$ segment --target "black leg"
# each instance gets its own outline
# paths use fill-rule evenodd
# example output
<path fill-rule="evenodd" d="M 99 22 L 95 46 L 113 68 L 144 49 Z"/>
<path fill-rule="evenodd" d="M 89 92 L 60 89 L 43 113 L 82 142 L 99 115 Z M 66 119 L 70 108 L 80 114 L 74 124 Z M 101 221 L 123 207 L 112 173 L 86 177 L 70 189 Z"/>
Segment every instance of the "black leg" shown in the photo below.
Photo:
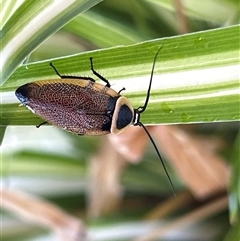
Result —
<path fill-rule="evenodd" d="M 35 127 L 38 128 L 43 125 L 49 123 L 47 122 L 44 122 L 40 123 L 40 124 Z"/>
<path fill-rule="evenodd" d="M 110 88 L 111 86 L 108 80 L 106 79 L 94 70 L 93 63 L 93 59 L 94 58 L 90 57 L 91 71 L 92 69 L 93 74 L 97 76 L 99 78 L 106 83 L 106 86 Z"/>
<path fill-rule="evenodd" d="M 51 63 L 49 63 L 50 65 L 54 70 L 57 75 L 61 78 L 62 78 L 62 76 L 58 71 L 55 66 Z"/>
<path fill-rule="evenodd" d="M 63 78 L 67 79 L 65 78 L 74 79 L 81 79 L 88 80 L 94 82 L 95 82 L 95 80 L 89 77 L 76 76 L 66 75 L 61 75 L 56 68 L 51 62 L 50 65 L 54 70 L 55 72 L 59 77 L 65 79 Z"/>

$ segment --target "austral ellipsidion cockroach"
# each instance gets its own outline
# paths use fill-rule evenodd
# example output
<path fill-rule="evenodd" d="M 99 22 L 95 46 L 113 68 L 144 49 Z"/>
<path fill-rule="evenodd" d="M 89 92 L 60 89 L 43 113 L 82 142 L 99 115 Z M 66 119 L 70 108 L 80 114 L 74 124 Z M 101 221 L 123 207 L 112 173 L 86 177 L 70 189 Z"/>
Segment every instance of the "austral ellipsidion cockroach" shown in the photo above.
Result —
<path fill-rule="evenodd" d="M 157 147 L 147 129 L 140 121 L 140 114 L 146 110 L 149 100 L 155 64 L 158 55 L 162 47 L 160 47 L 155 55 L 151 72 L 149 85 L 146 97 L 145 104 L 135 109 L 127 98 L 120 95 L 121 91 L 117 92 L 111 88 L 110 82 L 94 70 L 92 57 L 90 61 L 92 73 L 107 84 L 103 85 L 95 82 L 94 78 L 75 76 L 61 75 L 51 62 L 50 65 L 61 79 L 49 79 L 28 83 L 18 88 L 15 93 L 18 99 L 35 114 L 46 121 L 37 126 L 38 127 L 46 123 L 49 123 L 67 131 L 80 135 L 102 135 L 110 133 L 117 134 L 123 132 L 129 125 L 139 126 L 143 127 L 154 147 L 166 173 L 175 194 L 175 191 L 171 180 Z"/>

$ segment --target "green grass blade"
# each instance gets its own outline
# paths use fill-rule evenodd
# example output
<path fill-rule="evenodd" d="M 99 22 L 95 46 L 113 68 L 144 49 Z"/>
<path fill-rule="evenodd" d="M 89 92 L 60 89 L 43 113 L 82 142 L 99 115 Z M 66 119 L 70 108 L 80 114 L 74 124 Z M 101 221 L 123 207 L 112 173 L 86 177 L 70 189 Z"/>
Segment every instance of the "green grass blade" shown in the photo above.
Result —
<path fill-rule="evenodd" d="M 135 107 L 143 104 L 147 90 L 153 58 L 159 46 L 165 45 L 159 55 L 154 73 L 152 92 L 148 108 L 142 117 L 143 123 L 152 124 L 189 123 L 223 121 L 235 121 L 240 119 L 239 106 L 239 43 L 238 39 L 239 25 L 231 27 L 206 31 L 153 41 L 148 41 L 135 45 L 105 49 L 37 63 L 25 65 L 19 68 L 2 88 L 2 92 L 10 91 L 10 93 L 2 93 L 3 98 L 1 123 L 7 124 L 36 124 L 36 117 L 25 108 L 17 108 L 17 98 L 13 99 L 13 91 L 19 86 L 27 82 L 49 78 L 58 78 L 48 63 L 52 61 L 59 71 L 63 74 L 85 76 L 92 75 L 90 70 L 89 57 L 93 56 L 95 68 L 111 82 L 113 88 L 117 90 L 126 87 L 126 96 L 129 97 Z"/>
<path fill-rule="evenodd" d="M 111 46 L 118 45 L 120 41 L 121 45 L 131 44 L 139 42 L 144 40 L 140 35 L 136 33 L 131 29 L 126 26 L 105 17 L 104 19 L 100 14 L 90 11 L 89 11 L 79 16 L 65 26 L 64 29 L 76 35 L 76 36 L 88 39 L 94 46 L 98 46 L 100 48 L 105 48 Z"/>
<path fill-rule="evenodd" d="M 53 0 L 37 1 L 26 0 L 18 8 L 12 15 L 5 23 L 0 33 L 1 50 L 0 54 L 1 58 L 1 66 L 0 70 L 1 80 L 0 84 L 1 86 L 13 72 L 26 58 L 31 52 L 47 38 L 55 32 L 80 13 L 87 10 L 102 0 L 88 0 L 52 1 Z M 4 15 L 5 19 L 9 18 L 5 15 Z"/>
<path fill-rule="evenodd" d="M 221 0 L 210 0 L 212 1 L 207 0 L 197 1 L 186 0 L 182 3 L 184 12 L 188 17 L 192 17 L 196 19 L 207 21 L 217 24 L 222 25 L 229 21 L 230 20 L 234 19 L 235 16 L 239 15 L 239 8 L 237 5 L 237 1 Z M 155 6 L 164 7 L 174 12 L 175 10 L 173 2 L 170 0 L 146 0 L 154 4 Z"/>

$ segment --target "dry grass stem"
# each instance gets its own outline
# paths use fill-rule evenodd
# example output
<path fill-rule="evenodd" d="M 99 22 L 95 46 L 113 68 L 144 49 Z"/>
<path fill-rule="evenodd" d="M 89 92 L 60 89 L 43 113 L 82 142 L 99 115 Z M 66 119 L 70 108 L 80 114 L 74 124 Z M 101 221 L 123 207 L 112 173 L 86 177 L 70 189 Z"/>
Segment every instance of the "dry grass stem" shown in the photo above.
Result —
<path fill-rule="evenodd" d="M 117 152 L 115 150 L 106 138 L 103 143 L 101 148 L 97 154 L 90 160 L 89 172 L 89 176 L 88 201 L 88 213 L 90 217 L 95 218 L 99 216 L 116 210 L 119 206 L 122 196 L 122 191 L 121 187 L 120 182 L 121 175 L 126 163 L 125 159 Z"/>
<path fill-rule="evenodd" d="M 130 126 L 130 127 L 120 134 L 116 135 L 108 135 L 108 137 L 114 149 L 120 154 L 127 160 L 131 162 L 136 162 L 140 161 L 142 157 L 145 150 L 146 145 L 149 140 L 146 134 L 142 128 L 137 126 Z"/>
<path fill-rule="evenodd" d="M 82 222 L 76 218 L 69 215 L 59 208 L 52 204 L 46 201 L 38 199 L 39 198 L 29 196 L 16 190 L 12 190 L 1 188 L 1 207 L 14 213 L 23 218 L 27 220 L 41 225 L 49 228 L 55 231 L 59 238 L 64 241 L 80 241 L 85 240 L 86 232 L 85 228 Z"/>
<path fill-rule="evenodd" d="M 223 191 L 227 189 L 229 178 L 229 169 L 225 161 L 218 155 L 210 149 L 206 148 L 203 144 L 196 139 L 198 137 L 191 136 L 177 127 L 173 126 L 156 126 L 150 130 L 159 144 L 163 153 L 166 155 L 171 162 L 176 172 L 192 192 L 197 198 L 206 198 L 210 196 Z"/>
<path fill-rule="evenodd" d="M 172 196 L 168 199 L 166 201 L 162 202 L 150 212 L 146 215 L 144 219 L 149 220 L 153 220 L 162 219 L 171 215 L 175 211 L 185 206 L 189 205 L 195 201 L 195 200 L 191 193 L 187 191 L 180 193 L 177 194 L 177 196 Z"/>
<path fill-rule="evenodd" d="M 163 239 L 164 236 L 174 230 L 185 228 L 196 223 L 213 216 L 218 213 L 219 213 L 228 208 L 228 199 L 227 195 L 217 199 L 187 214 L 182 216 L 182 217 L 174 219 L 174 220 L 163 227 L 159 228 L 153 230 L 147 234 L 139 238 L 135 239 L 135 241 L 148 241 L 160 239 Z"/>
<path fill-rule="evenodd" d="M 184 34 L 189 32 L 188 21 L 188 20 L 185 14 L 184 13 L 184 5 L 182 1 L 180 0 L 174 0 L 173 3 L 174 3 L 176 12 L 177 20 L 179 31 L 180 34 Z"/>

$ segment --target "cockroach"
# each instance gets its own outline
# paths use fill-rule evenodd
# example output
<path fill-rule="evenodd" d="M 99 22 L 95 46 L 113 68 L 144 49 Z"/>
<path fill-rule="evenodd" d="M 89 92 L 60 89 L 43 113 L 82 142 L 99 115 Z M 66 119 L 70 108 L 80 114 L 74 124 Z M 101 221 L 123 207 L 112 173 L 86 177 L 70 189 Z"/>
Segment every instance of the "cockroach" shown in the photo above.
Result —
<path fill-rule="evenodd" d="M 153 145 L 156 151 L 169 180 L 172 188 L 175 194 L 173 185 L 162 158 L 154 141 L 147 129 L 140 121 L 140 115 L 146 110 L 150 96 L 152 82 L 156 59 L 162 47 L 158 49 L 154 58 L 146 97 L 145 104 L 135 109 L 127 98 L 119 93 L 125 88 L 117 92 L 112 89 L 109 81 L 94 70 L 93 62 L 93 58 L 90 56 L 90 64 L 93 74 L 103 81 L 105 85 L 95 82 L 94 78 L 75 76 L 61 75 L 51 62 L 50 65 L 61 79 L 49 79 L 28 83 L 18 88 L 15 93 L 17 97 L 23 105 L 30 109 L 34 113 L 46 121 L 37 126 L 38 127 L 46 123 L 49 123 L 60 128 L 72 133 L 80 135 L 102 135 L 110 133 L 117 134 L 123 131 L 131 125 L 137 126 L 141 126 L 145 131 Z"/>

